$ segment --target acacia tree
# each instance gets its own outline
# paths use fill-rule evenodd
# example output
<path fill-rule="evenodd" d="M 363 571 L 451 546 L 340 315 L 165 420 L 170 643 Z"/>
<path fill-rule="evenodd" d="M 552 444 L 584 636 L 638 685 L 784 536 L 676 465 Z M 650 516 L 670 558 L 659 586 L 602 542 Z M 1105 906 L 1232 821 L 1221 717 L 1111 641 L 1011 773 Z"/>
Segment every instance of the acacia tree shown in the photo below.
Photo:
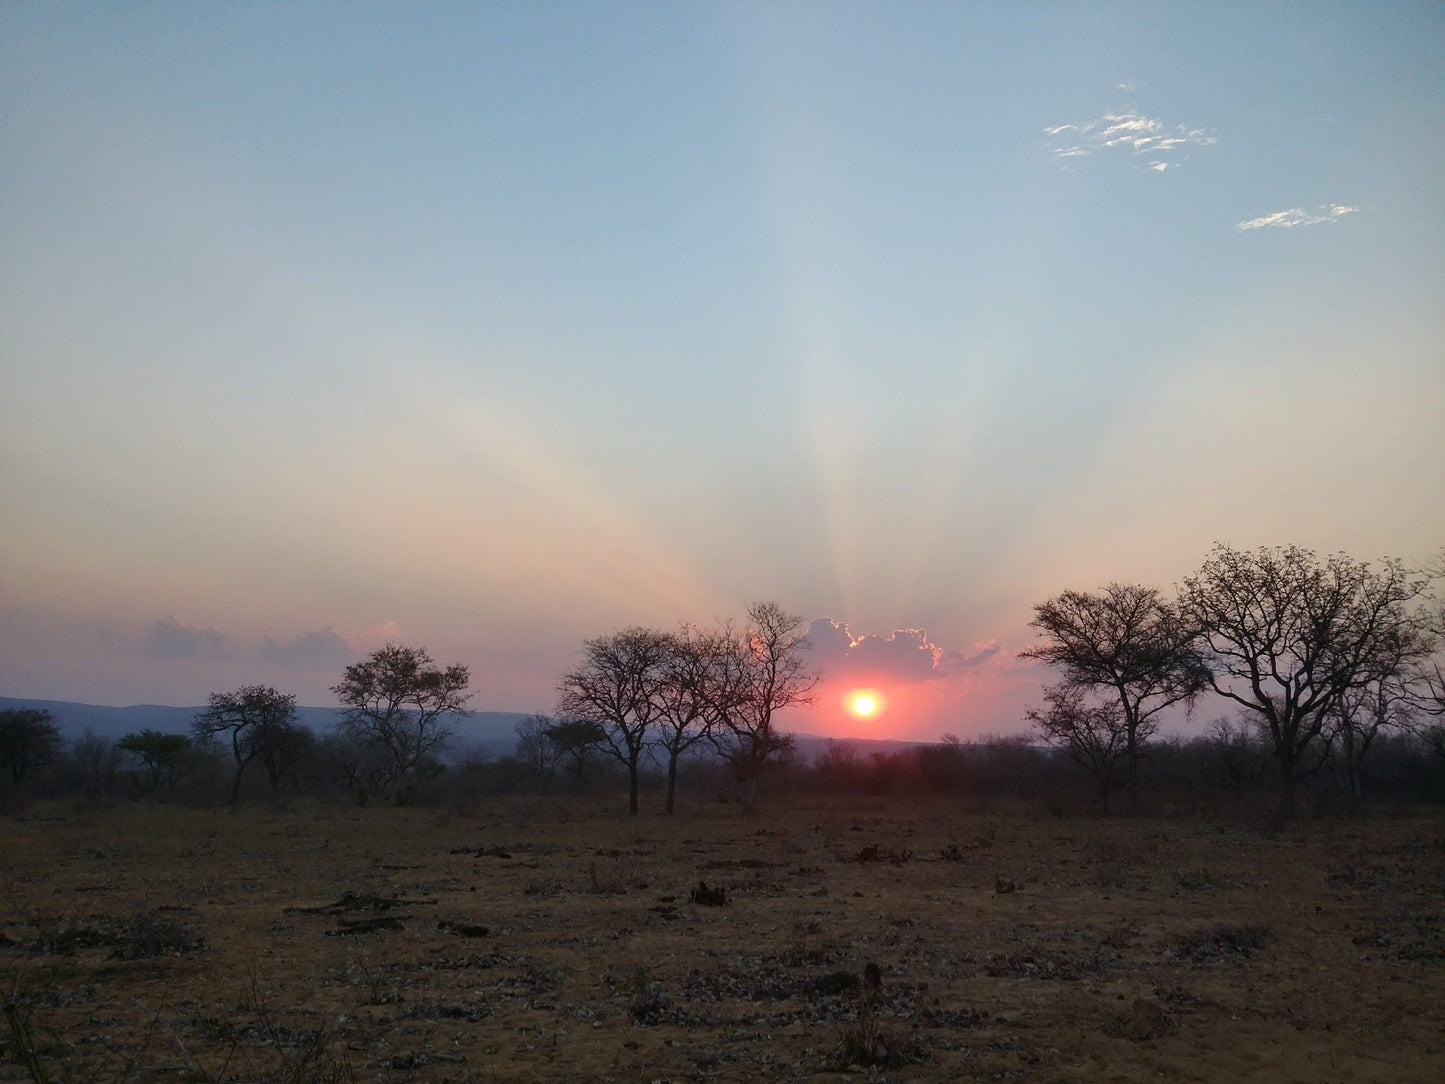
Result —
<path fill-rule="evenodd" d="M 558 715 L 577 723 L 592 723 L 601 730 L 602 739 L 597 748 L 626 766 L 629 777 L 629 815 L 639 812 L 639 765 L 658 711 L 659 686 L 665 679 L 666 667 L 672 648 L 672 636 L 655 630 L 635 627 L 584 642 L 582 664 L 564 676 L 559 684 Z"/>
<path fill-rule="evenodd" d="M 191 749 L 191 741 L 186 735 L 162 732 L 149 728 L 136 732 L 128 733 L 116 742 L 116 748 L 134 755 L 143 763 L 150 773 L 150 786 L 152 790 L 174 785 L 176 772 L 184 755 Z"/>
<path fill-rule="evenodd" d="M 1042 661 L 1060 671 L 1065 685 L 1109 696 L 1119 707 L 1123 731 L 1123 758 L 1130 808 L 1138 808 L 1138 764 L 1144 744 L 1157 732 L 1159 713 L 1181 702 L 1190 709 L 1210 677 L 1192 643 L 1193 637 L 1172 606 L 1152 587 L 1112 583 L 1098 593 L 1067 591 L 1036 606 L 1031 626 L 1042 632 L 1046 640 L 1019 653 L 1020 657 Z"/>
<path fill-rule="evenodd" d="M 1035 726 L 1041 738 L 1090 772 L 1095 779 L 1098 799 L 1104 812 L 1110 811 L 1110 797 L 1119 776 L 1119 762 L 1127 758 L 1128 726 L 1121 703 L 1111 700 L 1089 704 L 1085 686 L 1066 681 L 1044 689 L 1045 709 L 1030 709 L 1025 715 Z"/>
<path fill-rule="evenodd" d="M 31 772 L 50 763 L 61 749 L 61 736 L 50 712 L 44 709 L 20 708 L 0 711 L 0 771 L 9 776 L 12 782 L 18 784 Z"/>
<path fill-rule="evenodd" d="M 744 809 L 754 809 L 759 778 L 770 760 L 794 747 L 791 736 L 775 730 L 775 715 L 786 708 L 813 703 L 817 676 L 807 669 L 801 653 L 811 645 L 801 630 L 802 616 L 787 613 L 775 602 L 759 602 L 748 608 L 749 626 L 741 636 L 732 636 L 725 627 L 722 634 L 727 646 L 713 660 L 708 709 L 713 718 L 715 735 L 744 773 L 745 792 Z"/>
<path fill-rule="evenodd" d="M 583 720 L 555 720 L 545 730 L 546 741 L 554 750 L 558 761 L 565 759 L 569 761 L 573 787 L 579 790 L 585 785 L 588 772 L 596 760 L 598 751 L 606 737 L 603 728 L 594 722 Z"/>
<path fill-rule="evenodd" d="M 1185 579 L 1180 598 L 1180 613 L 1196 632 L 1196 644 L 1211 670 L 1210 680 L 1216 692 L 1242 706 L 1269 738 L 1278 767 L 1283 814 L 1293 815 L 1298 781 L 1320 765 L 1304 766 L 1308 749 L 1317 745 L 1330 713 L 1344 695 L 1367 684 L 1379 672 L 1393 635 L 1411 620 L 1405 606 L 1420 595 L 1424 584 L 1395 560 L 1384 560 L 1377 569 L 1339 553 L 1322 561 L 1311 551 L 1295 547 L 1265 547 L 1249 553 L 1218 544 L 1199 572 Z"/>
<path fill-rule="evenodd" d="M 210 694 L 208 708 L 192 721 L 192 734 L 199 745 L 227 736 L 236 766 L 230 799 L 233 804 L 238 800 L 244 774 L 250 762 L 260 756 L 267 760 L 268 771 L 273 787 L 279 782 L 279 766 L 284 755 L 282 747 L 291 741 L 289 731 L 295 729 L 295 696 L 281 693 L 269 686 L 249 685 L 232 692 Z"/>
<path fill-rule="evenodd" d="M 720 657 L 727 649 L 726 639 L 685 626 L 680 633 L 670 637 L 668 655 L 663 667 L 662 679 L 657 685 L 656 702 L 659 736 L 657 743 L 667 754 L 666 814 L 674 814 L 677 767 L 680 758 L 693 746 L 707 739 L 711 734 L 710 687 Z"/>
<path fill-rule="evenodd" d="M 345 709 L 338 724 L 341 732 L 357 741 L 367 756 L 366 775 L 370 784 L 384 790 L 402 781 L 427 759 L 443 749 L 455 735 L 448 720 L 467 714 L 469 668 L 459 663 L 440 668 L 426 650 L 387 643 L 364 660 L 346 668 L 342 682 L 331 689 Z"/>

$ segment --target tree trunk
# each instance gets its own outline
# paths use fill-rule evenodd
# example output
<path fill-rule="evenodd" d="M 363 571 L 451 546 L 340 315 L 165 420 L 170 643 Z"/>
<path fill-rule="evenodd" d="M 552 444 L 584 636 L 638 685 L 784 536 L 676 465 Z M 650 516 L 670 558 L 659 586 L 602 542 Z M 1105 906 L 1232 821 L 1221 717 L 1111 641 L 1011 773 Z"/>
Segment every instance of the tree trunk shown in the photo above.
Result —
<path fill-rule="evenodd" d="M 239 763 L 235 775 L 230 799 L 230 803 L 234 805 L 238 803 L 241 784 L 247 763 Z"/>
<path fill-rule="evenodd" d="M 637 761 L 634 760 L 628 764 L 629 774 L 629 815 L 637 815 L 639 811 L 639 777 Z"/>
<path fill-rule="evenodd" d="M 1127 799 L 1128 809 L 1131 814 L 1138 814 L 1138 778 L 1137 771 L 1138 753 L 1136 728 L 1132 726 L 1128 729 L 1126 748 L 1127 776 Z"/>
<path fill-rule="evenodd" d="M 1293 819 L 1296 811 L 1296 794 L 1297 784 L 1294 758 L 1287 754 L 1281 754 L 1279 758 L 1281 793 L 1281 816 L 1285 819 Z"/>
<path fill-rule="evenodd" d="M 668 774 L 665 813 L 671 816 L 674 812 L 674 804 L 678 754 L 674 751 L 670 751 L 668 769 Z"/>

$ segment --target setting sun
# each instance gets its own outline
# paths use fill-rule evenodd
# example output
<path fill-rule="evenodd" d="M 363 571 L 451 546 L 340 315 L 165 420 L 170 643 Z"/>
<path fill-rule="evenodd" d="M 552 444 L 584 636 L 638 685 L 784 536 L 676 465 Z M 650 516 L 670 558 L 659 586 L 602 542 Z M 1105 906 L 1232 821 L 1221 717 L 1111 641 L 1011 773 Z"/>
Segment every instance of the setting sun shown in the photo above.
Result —
<path fill-rule="evenodd" d="M 871 690 L 855 690 L 846 696 L 845 701 L 848 711 L 855 716 L 861 718 L 867 718 L 875 716 L 882 710 L 883 704 L 881 697 L 875 692 Z"/>

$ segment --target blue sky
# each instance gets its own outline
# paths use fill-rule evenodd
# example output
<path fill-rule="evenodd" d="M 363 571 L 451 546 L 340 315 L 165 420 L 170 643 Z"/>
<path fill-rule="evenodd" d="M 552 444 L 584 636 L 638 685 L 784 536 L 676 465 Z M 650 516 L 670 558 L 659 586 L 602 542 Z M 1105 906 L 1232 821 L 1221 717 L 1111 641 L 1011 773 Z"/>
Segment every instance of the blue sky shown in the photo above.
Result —
<path fill-rule="evenodd" d="M 1444 540 L 1445 305 L 1445 10 L 1436 4 L 1194 5 L 577 4 L 329 6 L 48 5 L 0 7 L 0 682 L 8 695 L 195 703 L 211 690 L 264 679 L 323 704 L 342 662 L 392 636 L 473 665 L 481 707 L 544 708 L 582 638 L 632 623 L 710 622 L 765 597 L 872 638 L 919 628 L 944 657 L 983 661 L 927 680 L 927 705 L 877 724 L 912 733 L 1016 726 L 1039 676 L 1014 662 L 1032 604 L 1059 590 L 1127 579 L 1170 586 L 1220 540 L 1425 558 Z"/>

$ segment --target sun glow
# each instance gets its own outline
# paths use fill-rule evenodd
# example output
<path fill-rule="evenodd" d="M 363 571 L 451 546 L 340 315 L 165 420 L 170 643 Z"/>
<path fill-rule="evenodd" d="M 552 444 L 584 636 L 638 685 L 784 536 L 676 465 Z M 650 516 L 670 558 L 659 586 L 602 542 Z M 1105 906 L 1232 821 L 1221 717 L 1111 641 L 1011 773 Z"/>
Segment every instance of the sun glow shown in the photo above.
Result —
<path fill-rule="evenodd" d="M 857 718 L 871 718 L 879 714 L 883 708 L 883 701 L 881 696 L 873 690 L 862 689 L 849 692 L 844 699 L 847 710 Z"/>

